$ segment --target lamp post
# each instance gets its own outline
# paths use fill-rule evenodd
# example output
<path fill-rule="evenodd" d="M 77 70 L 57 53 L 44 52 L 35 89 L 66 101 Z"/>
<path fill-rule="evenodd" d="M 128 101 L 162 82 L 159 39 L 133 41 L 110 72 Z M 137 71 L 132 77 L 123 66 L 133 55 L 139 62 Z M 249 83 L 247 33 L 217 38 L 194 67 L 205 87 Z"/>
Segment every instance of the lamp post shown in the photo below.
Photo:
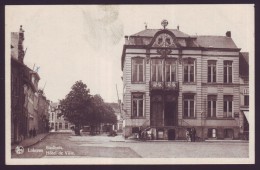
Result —
<path fill-rule="evenodd" d="M 204 111 L 202 111 L 201 114 L 201 127 L 202 139 L 204 142 L 204 133 L 203 120 L 204 116 L 203 118 L 204 114 Z"/>

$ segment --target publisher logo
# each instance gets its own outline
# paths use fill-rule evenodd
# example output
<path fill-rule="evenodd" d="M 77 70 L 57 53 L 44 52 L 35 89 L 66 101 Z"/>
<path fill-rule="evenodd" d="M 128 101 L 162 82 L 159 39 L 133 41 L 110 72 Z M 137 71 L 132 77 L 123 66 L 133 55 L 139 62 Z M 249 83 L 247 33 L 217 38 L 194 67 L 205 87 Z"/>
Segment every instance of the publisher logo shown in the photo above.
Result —
<path fill-rule="evenodd" d="M 19 155 L 24 153 L 24 148 L 21 146 L 17 146 L 15 149 L 16 154 L 18 154 Z"/>

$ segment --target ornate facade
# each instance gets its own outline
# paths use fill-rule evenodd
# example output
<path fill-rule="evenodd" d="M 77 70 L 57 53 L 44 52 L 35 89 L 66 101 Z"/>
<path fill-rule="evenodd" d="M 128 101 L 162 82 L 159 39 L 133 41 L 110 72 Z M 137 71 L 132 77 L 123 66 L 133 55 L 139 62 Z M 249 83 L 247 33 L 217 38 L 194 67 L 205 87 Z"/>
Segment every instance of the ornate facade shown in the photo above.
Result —
<path fill-rule="evenodd" d="M 227 32 L 225 36 L 191 36 L 182 32 L 178 29 L 166 29 L 167 23 L 162 21 L 163 29 L 146 29 L 140 32 L 130 36 L 125 36 L 125 44 L 123 48 L 122 59 L 123 83 L 123 98 L 125 117 L 125 122 L 124 133 L 126 138 L 138 132 L 140 128 L 150 128 L 154 139 L 184 139 L 186 128 L 195 127 L 198 137 L 205 139 L 235 139 L 239 138 L 241 131 L 241 123 L 244 118 L 243 113 L 240 112 L 240 95 L 239 60 L 240 50 L 232 40 L 230 31 Z"/>

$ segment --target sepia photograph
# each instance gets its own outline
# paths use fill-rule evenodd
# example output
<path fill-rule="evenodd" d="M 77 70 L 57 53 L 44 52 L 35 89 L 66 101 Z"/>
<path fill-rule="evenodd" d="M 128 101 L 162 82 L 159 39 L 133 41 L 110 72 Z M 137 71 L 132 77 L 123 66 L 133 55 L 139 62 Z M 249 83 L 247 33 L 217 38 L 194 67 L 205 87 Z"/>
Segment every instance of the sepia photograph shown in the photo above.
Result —
<path fill-rule="evenodd" d="M 107 5 L 5 5 L 5 87 L 6 111 L 5 115 L 6 131 L 6 165 L 60 165 L 81 164 L 85 165 L 122 164 L 255 164 L 255 116 L 254 85 L 255 41 L 254 4 L 184 5 Z"/>

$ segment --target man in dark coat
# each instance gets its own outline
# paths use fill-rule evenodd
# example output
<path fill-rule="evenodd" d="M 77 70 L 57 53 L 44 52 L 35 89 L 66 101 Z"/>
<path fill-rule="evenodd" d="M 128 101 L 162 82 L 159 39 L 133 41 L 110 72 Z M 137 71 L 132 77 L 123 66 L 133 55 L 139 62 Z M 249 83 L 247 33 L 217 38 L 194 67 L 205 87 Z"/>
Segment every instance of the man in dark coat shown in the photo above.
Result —
<path fill-rule="evenodd" d="M 33 136 L 32 131 L 32 129 L 30 129 L 29 132 L 29 137 L 31 138 Z"/>
<path fill-rule="evenodd" d="M 36 135 L 36 129 L 34 127 L 33 132 L 33 137 L 37 136 Z"/>
<path fill-rule="evenodd" d="M 191 133 L 192 138 L 192 142 L 195 142 L 196 134 L 196 130 L 193 126 L 192 131 L 192 135 Z"/>

